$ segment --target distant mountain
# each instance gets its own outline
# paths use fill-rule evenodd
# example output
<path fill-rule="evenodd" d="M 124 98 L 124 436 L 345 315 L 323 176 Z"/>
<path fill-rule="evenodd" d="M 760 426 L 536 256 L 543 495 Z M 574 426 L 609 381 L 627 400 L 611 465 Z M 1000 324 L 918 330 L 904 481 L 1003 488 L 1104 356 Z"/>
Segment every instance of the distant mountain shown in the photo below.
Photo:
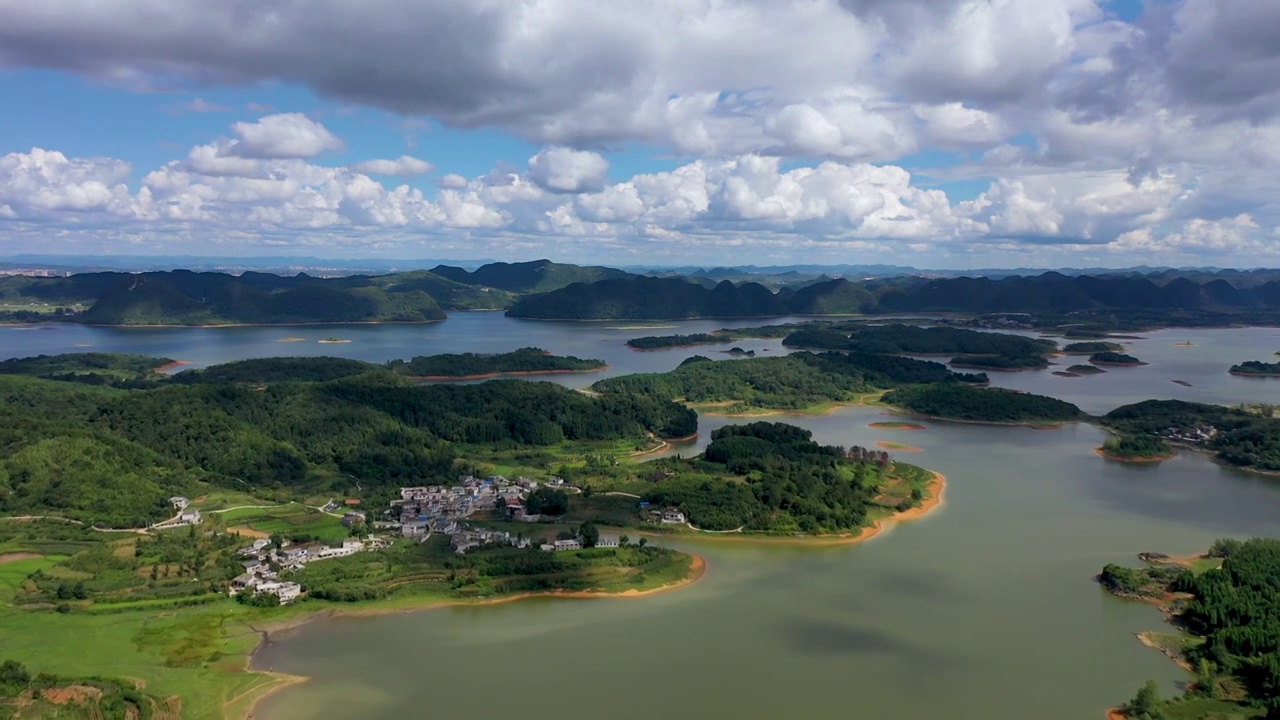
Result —
<path fill-rule="evenodd" d="M 400 286 L 383 278 L 355 277 L 332 279 L 313 278 L 305 274 L 287 277 L 262 273 L 246 273 L 240 276 L 184 271 L 132 273 L 89 273 L 60 278 L 45 278 L 14 276 L 0 278 L 0 300 L 10 307 L 37 304 L 32 311 L 9 311 L 7 318 L 23 320 L 55 319 L 92 324 L 121 325 L 184 325 L 257 323 L 264 324 L 395 321 L 420 322 L 446 319 L 444 311 L 432 296 L 411 282 Z M 47 315 L 51 306 L 86 309 L 69 314 Z"/>
<path fill-rule="evenodd" d="M 578 283 L 550 292 L 526 296 L 515 303 L 507 314 L 514 317 L 549 319 L 620 319 L 633 320 L 711 317 L 748 317 L 784 315 L 789 312 L 785 302 L 763 286 L 753 283 L 737 285 L 725 280 L 711 289 L 682 279 L 637 276 L 610 279 L 592 283 Z"/>
<path fill-rule="evenodd" d="M 1180 276 L 1162 284 L 1142 276 L 1069 276 L 1053 272 L 1031 277 L 1016 276 L 998 279 L 962 277 L 933 279 L 905 278 L 857 282 L 839 278 L 772 292 L 758 283 L 733 284 L 726 279 L 712 289 L 676 278 L 636 278 L 572 285 L 552 292 L 524 297 L 509 310 L 511 316 L 553 319 L 673 319 L 699 317 L 733 317 L 799 314 L 839 314 L 907 312 L 989 312 L 1067 313 L 1098 310 L 1137 311 L 1221 311 L 1280 310 L 1280 279 L 1238 288 L 1220 277 L 1201 284 Z"/>
<path fill-rule="evenodd" d="M 612 268 L 596 266 L 583 266 L 555 263 L 546 259 L 528 262 L 514 263 L 497 262 L 484 265 L 471 272 L 460 267 L 441 265 L 430 270 L 434 274 L 465 285 L 478 285 L 513 292 L 546 292 L 559 289 L 574 283 L 589 283 L 612 278 L 630 277 L 630 273 Z"/>

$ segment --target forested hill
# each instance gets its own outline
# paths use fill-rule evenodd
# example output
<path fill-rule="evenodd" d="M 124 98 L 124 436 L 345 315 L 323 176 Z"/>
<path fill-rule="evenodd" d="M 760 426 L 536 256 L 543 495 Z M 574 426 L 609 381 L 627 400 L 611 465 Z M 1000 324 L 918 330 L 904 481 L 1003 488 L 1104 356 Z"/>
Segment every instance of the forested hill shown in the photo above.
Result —
<path fill-rule="evenodd" d="M 712 317 L 755 317 L 784 315 L 790 312 L 785 302 L 762 285 L 751 283 L 736 285 L 726 280 L 709 289 L 681 279 L 641 277 L 606 279 L 595 283 L 576 283 L 555 291 L 525 297 L 516 302 L 507 314 L 514 317 L 549 319 L 617 319 L 634 320 Z"/>
<path fill-rule="evenodd" d="M 438 302 L 417 283 L 389 283 L 366 277 L 323 279 L 300 274 L 291 278 L 255 272 L 237 276 L 220 273 L 199 273 L 180 271 L 144 273 L 88 273 L 59 278 L 23 277 L 19 276 L 0 278 L 0 300 L 10 306 L 37 303 L 46 307 L 6 312 L 5 319 L 18 320 L 60 319 L 91 324 L 122 325 L 170 324 L 174 325 L 393 321 L 416 322 L 441 320 L 446 317 Z M 59 318 L 43 317 L 49 306 L 72 308 L 74 312 Z"/>
<path fill-rule="evenodd" d="M 626 278 L 574 284 L 551 292 L 529 296 L 517 301 L 509 312 L 511 316 L 548 319 L 674 319 L 700 317 L 780 316 L 790 314 L 837 314 L 911 312 L 1000 312 L 1063 313 L 1084 311 L 1237 312 L 1280 311 L 1280 280 L 1239 288 L 1220 278 L 1201 283 L 1180 276 L 1164 283 L 1141 276 L 1068 276 L 1051 272 L 1032 277 L 923 279 L 905 278 L 860 282 L 838 279 L 808 285 L 799 289 L 784 288 L 775 293 L 756 283 L 733 284 L 725 281 L 711 288 L 674 278 Z"/>
<path fill-rule="evenodd" d="M 424 385 L 376 368 L 372 372 L 321 382 L 298 380 L 262 384 L 161 382 L 148 389 L 125 390 L 13 375 L 0 375 L 0 406 L 6 410 L 0 428 L 0 515 L 54 514 L 115 527 L 138 527 L 173 514 L 166 499 L 174 495 L 193 496 L 209 484 L 239 490 L 306 492 L 330 492 L 357 476 L 371 492 L 398 486 L 453 481 L 457 475 L 456 461 L 472 443 L 512 448 L 553 446 L 566 442 L 612 441 L 685 436 L 696 431 L 696 413 L 675 403 L 636 396 L 592 397 L 552 383 L 500 380 L 468 385 Z M 310 377 L 322 376 L 316 363 L 307 364 Z M 336 372 L 348 371 L 350 361 L 337 361 Z"/>
<path fill-rule="evenodd" d="M 624 271 L 606 267 L 555 263 L 546 259 L 528 262 L 516 263 L 494 262 L 470 272 L 460 267 L 441 265 L 431 269 L 433 274 L 462 284 L 483 286 L 517 293 L 553 291 L 577 282 L 589 283 L 611 278 L 627 277 L 631 275 Z"/>

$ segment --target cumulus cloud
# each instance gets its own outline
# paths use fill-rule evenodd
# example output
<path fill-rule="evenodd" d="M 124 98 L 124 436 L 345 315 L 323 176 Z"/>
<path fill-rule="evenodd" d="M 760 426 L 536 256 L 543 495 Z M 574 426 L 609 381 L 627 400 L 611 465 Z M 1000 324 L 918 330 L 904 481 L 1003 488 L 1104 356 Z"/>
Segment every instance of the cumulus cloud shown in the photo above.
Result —
<path fill-rule="evenodd" d="M 317 156 L 325 152 L 343 149 L 343 143 L 321 124 L 310 119 L 301 113 L 283 113 L 264 117 L 255 122 L 236 122 L 231 127 L 237 139 L 227 147 L 227 154 L 247 158 L 308 158 Z"/>
<path fill-rule="evenodd" d="M 359 162 L 352 165 L 351 169 L 357 172 L 389 176 L 408 177 L 430 173 L 434 168 L 432 164 L 423 160 L 406 155 L 396 159 L 376 159 Z"/>
<path fill-rule="evenodd" d="M 468 238 L 509 233 L 554 246 L 560 237 L 586 238 L 620 253 L 694 243 L 799 252 L 868 242 L 865 250 L 932 244 L 943 252 L 1011 251 L 1148 252 L 1156 246 L 1183 253 L 1213 244 L 1271 248 L 1280 218 L 1280 33 L 1280 4 L 1270 0 L 1175 0 L 1147 4 L 1135 21 L 1119 18 L 1105 0 L 665 0 L 642 4 L 557 0 L 505 3 L 326 0 L 312 3 L 175 3 L 158 13 L 152 1 L 0 3 L 0 66 L 54 68 L 136 85 L 174 84 L 197 88 L 277 82 L 303 86 L 327 99 L 397 112 L 405 122 L 500 128 L 545 148 L 524 164 L 502 165 L 483 177 L 440 176 L 430 198 L 411 186 L 386 191 L 366 176 L 409 177 L 432 170 L 411 156 L 323 169 L 313 159 L 344 146 L 326 127 L 300 113 L 277 114 L 241 124 L 136 182 L 108 171 L 114 162 L 20 153 L 23 171 L 6 165 L 0 215 L 9 221 L 65 211 L 133 218 L 196 218 L 252 234 L 250 223 L 321 230 L 374 226 L 426 233 L 461 227 Z M 602 153 L 639 143 L 688 161 L 668 172 L 613 178 Z M 978 179 L 991 185 L 971 200 L 955 202 L 923 184 Z M 221 109 L 197 98 L 188 111 Z"/>
<path fill-rule="evenodd" d="M 543 150 L 528 160 L 529 177 L 540 186 L 553 192 L 574 193 L 599 190 L 603 187 L 609 167 L 608 162 L 596 152 L 578 151 L 561 147 L 555 147 Z"/>

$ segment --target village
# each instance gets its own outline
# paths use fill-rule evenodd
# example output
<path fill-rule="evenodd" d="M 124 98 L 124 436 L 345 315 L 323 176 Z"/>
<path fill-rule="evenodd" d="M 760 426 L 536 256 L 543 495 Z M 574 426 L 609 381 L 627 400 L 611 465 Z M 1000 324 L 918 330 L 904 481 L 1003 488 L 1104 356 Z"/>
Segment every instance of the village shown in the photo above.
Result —
<path fill-rule="evenodd" d="M 408 541 L 423 542 L 436 535 L 448 536 L 451 550 L 459 554 L 487 546 L 536 547 L 545 552 L 574 551 L 589 546 L 577 535 L 539 542 L 524 534 L 482 527 L 466 520 L 475 516 L 498 517 L 511 522 L 538 523 L 544 515 L 530 511 L 530 496 L 538 490 L 539 482 L 523 476 L 512 481 L 500 475 L 481 478 L 468 475 L 459 477 L 456 486 L 441 485 L 402 487 L 380 518 L 371 520 L 362 512 L 350 509 L 342 516 L 342 524 L 349 528 L 358 526 L 397 534 Z M 362 538 L 354 535 L 335 547 L 317 542 L 298 543 L 260 538 L 239 551 L 244 572 L 232 580 L 228 594 L 253 596 L 272 595 L 285 605 L 303 595 L 302 585 L 286 578 L 307 564 L 387 547 L 391 542 L 370 534 Z M 646 520 L 655 524 L 685 525 L 686 517 L 678 508 L 652 509 L 642 501 L 638 505 Z M 581 489 L 568 485 L 562 478 L 552 477 L 544 483 L 544 489 L 564 493 L 580 493 Z M 593 537 L 591 547 L 619 547 L 622 540 L 615 535 Z M 200 515 L 185 512 L 166 525 L 200 524 Z M 185 497 L 171 499 L 179 511 L 185 510 Z M 321 510 L 329 513 L 343 506 L 332 501 Z"/>

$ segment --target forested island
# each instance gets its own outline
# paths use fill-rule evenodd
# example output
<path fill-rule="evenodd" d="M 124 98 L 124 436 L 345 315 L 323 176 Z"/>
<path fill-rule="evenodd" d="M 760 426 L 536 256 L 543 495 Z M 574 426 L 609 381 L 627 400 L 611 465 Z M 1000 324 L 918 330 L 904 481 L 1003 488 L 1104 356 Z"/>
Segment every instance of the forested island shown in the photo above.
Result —
<path fill-rule="evenodd" d="M 1232 540 L 1217 540 L 1203 558 L 1180 559 L 1152 553 L 1142 554 L 1148 566 L 1139 570 L 1108 564 L 1097 578 L 1107 590 L 1121 597 L 1156 603 L 1176 629 L 1173 633 L 1140 633 L 1143 643 L 1163 651 L 1196 675 L 1184 694 L 1168 700 L 1160 699 L 1156 683 L 1149 683 L 1117 711 L 1124 718 L 1224 718 L 1273 717 L 1280 707 L 1280 596 L 1275 579 L 1280 576 L 1280 541 L 1270 539 Z"/>
<path fill-rule="evenodd" d="M 407 361 L 392 361 L 386 366 L 393 372 L 423 379 L 479 379 L 505 375 L 523 375 L 591 372 L 608 368 L 602 360 L 577 358 L 572 356 L 555 356 L 544 350 L 530 347 L 506 353 L 492 354 L 468 353 L 419 356 Z"/>
<path fill-rule="evenodd" d="M 1123 350 L 1124 346 L 1118 343 L 1103 341 L 1088 341 L 1082 342 L 1069 343 L 1063 347 L 1062 352 L 1066 354 L 1076 354 L 1091 355 L 1095 353 L 1108 352 L 1117 352 Z"/>
<path fill-rule="evenodd" d="M 1102 424 L 1123 437 L 1144 438 L 1159 438 L 1169 443 L 1209 452 L 1219 461 L 1239 468 L 1268 472 L 1280 472 L 1280 419 L 1275 418 L 1271 407 L 1234 408 L 1175 400 L 1149 400 L 1115 409 L 1101 418 Z"/>
<path fill-rule="evenodd" d="M 1260 377 L 1280 377 L 1280 362 L 1274 363 L 1270 363 L 1259 361 L 1247 361 L 1230 367 L 1229 372 L 1233 375 Z"/>
<path fill-rule="evenodd" d="M 1089 362 L 1100 366 L 1106 366 L 1129 367 L 1147 365 L 1136 357 L 1123 353 L 1107 351 L 1092 354 L 1089 358 Z"/>
<path fill-rule="evenodd" d="M 958 383 L 902 387 L 887 393 L 883 398 L 883 402 L 929 417 L 961 421 L 1006 424 L 1051 424 L 1082 419 L 1084 415 L 1076 405 L 1054 398 L 998 388 L 980 388 Z"/>
<path fill-rule="evenodd" d="M 797 352 L 786 356 L 749 358 L 735 361 L 714 361 L 702 356 L 692 356 L 671 372 L 634 374 L 604 379 L 594 384 L 592 389 L 606 395 L 637 395 L 662 400 L 679 399 L 695 405 L 720 404 L 734 412 L 761 410 L 822 410 L 834 403 L 854 402 L 864 395 L 905 384 L 920 383 L 985 383 L 987 378 L 981 375 L 955 373 L 939 363 L 896 356 L 867 353 L 823 353 Z"/>
<path fill-rule="evenodd" d="M 707 344 L 718 344 L 731 342 L 732 338 L 720 334 L 704 333 L 697 333 L 688 335 L 648 336 L 630 339 L 625 343 L 630 348 L 638 350 L 651 350 L 693 346 Z"/>

